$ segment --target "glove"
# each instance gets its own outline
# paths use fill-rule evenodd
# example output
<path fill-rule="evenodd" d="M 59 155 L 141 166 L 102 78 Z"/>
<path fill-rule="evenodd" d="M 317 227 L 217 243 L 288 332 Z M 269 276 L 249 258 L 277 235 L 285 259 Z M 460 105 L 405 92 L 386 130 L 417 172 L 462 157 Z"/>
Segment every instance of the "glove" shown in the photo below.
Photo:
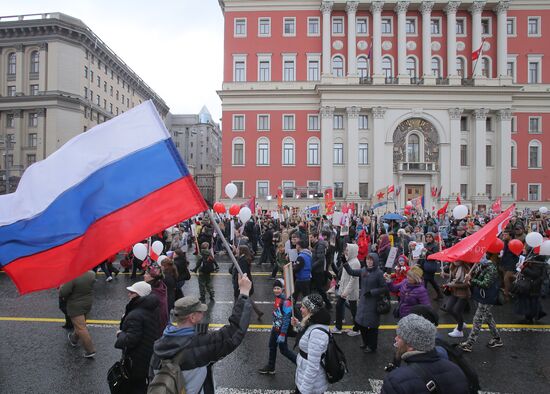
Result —
<path fill-rule="evenodd" d="M 369 297 L 373 295 L 372 294 L 370 290 L 367 290 L 364 295 L 365 297 Z"/>
<path fill-rule="evenodd" d="M 277 338 L 276 342 L 279 343 L 277 344 L 283 343 L 285 342 L 286 336 L 282 335 L 279 335 Z"/>

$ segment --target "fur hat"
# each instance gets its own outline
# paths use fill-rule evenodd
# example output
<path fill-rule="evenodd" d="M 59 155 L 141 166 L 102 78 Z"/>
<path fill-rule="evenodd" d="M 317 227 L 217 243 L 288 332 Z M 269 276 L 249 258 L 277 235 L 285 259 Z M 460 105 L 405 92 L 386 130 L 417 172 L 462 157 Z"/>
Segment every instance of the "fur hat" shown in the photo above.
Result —
<path fill-rule="evenodd" d="M 312 314 L 316 313 L 324 307 L 324 303 L 322 297 L 318 294 L 311 294 L 305 297 L 304 297 L 302 301 L 302 305 Z"/>
<path fill-rule="evenodd" d="M 415 314 L 410 314 L 400 320 L 396 331 L 398 336 L 408 345 L 418 351 L 426 352 L 435 348 L 435 339 L 437 330 L 434 324 L 423 317 Z"/>

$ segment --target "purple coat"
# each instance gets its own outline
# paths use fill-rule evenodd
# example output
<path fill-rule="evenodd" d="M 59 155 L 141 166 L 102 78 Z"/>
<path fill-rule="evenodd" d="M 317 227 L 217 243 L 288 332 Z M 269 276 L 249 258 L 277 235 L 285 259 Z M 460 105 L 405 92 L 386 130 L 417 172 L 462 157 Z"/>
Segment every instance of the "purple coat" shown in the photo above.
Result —
<path fill-rule="evenodd" d="M 431 304 L 427 290 L 423 284 L 410 284 L 407 279 L 396 285 L 392 283 L 387 283 L 391 292 L 400 292 L 399 311 L 399 317 L 401 318 L 407 316 L 410 312 L 412 307 L 419 304 L 431 306 Z"/>

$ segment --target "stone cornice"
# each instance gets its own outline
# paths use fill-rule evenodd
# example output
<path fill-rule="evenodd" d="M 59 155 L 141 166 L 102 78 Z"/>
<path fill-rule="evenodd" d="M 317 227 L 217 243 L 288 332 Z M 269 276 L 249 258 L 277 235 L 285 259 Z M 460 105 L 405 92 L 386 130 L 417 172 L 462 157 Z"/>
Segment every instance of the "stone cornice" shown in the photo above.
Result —
<path fill-rule="evenodd" d="M 384 2 L 382 1 L 372 1 L 370 9 L 371 13 L 380 12 L 382 12 L 384 6 Z"/>
<path fill-rule="evenodd" d="M 429 14 L 431 13 L 435 2 L 433 1 L 424 1 L 421 3 L 420 10 L 421 14 Z"/>
<path fill-rule="evenodd" d="M 456 14 L 459 7 L 461 3 L 460 1 L 451 1 L 445 6 L 444 10 L 446 14 Z"/>
<path fill-rule="evenodd" d="M 483 10 L 486 4 L 486 2 L 484 1 L 474 1 L 470 7 L 469 10 L 472 14 L 481 13 Z"/>
<path fill-rule="evenodd" d="M 448 112 L 451 120 L 460 120 L 462 114 L 464 110 L 461 108 L 449 108 Z"/>
<path fill-rule="evenodd" d="M 320 10 L 322 14 L 329 14 L 332 12 L 333 6 L 333 2 L 331 1 L 323 1 L 321 4 Z"/>
<path fill-rule="evenodd" d="M 402 13 L 406 13 L 408 9 L 410 2 L 408 1 L 400 1 L 395 4 L 394 11 L 398 14 Z"/>
<path fill-rule="evenodd" d="M 346 7 L 345 9 L 348 14 L 352 13 L 356 13 L 359 5 L 359 2 L 357 1 L 349 1 L 346 3 Z"/>

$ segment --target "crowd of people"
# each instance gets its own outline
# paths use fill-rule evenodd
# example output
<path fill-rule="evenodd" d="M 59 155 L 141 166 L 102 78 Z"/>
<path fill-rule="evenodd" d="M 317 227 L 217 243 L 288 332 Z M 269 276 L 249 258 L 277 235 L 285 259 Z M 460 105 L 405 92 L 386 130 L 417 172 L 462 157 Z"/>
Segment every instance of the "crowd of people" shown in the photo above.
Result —
<path fill-rule="evenodd" d="M 275 374 L 277 349 L 296 366 L 296 393 L 324 393 L 330 385 L 324 365 L 328 347 L 335 335 L 361 336 L 360 349 L 367 354 L 377 352 L 381 314 L 392 313 L 398 325 L 394 343 L 395 355 L 386 367 L 387 373 L 382 389 L 383 393 L 411 393 L 434 392 L 457 393 L 476 392 L 480 381 L 462 354 L 471 352 L 479 337 L 482 324 L 488 324 L 491 338 L 486 342 L 489 349 L 505 346 L 492 314 L 493 308 L 504 303 L 514 303 L 514 310 L 523 324 L 534 324 L 545 317 L 540 298 L 549 294 L 548 259 L 525 243 L 526 234 L 533 230 L 549 236 L 547 217 L 517 213 L 500 235 L 502 241 L 489 249 L 479 262 L 473 264 L 458 260 L 448 263 L 428 259 L 431 255 L 458 243 L 484 226 L 492 218 L 479 214 L 462 220 L 442 219 L 419 215 L 395 220 L 384 220 L 372 215 L 343 215 L 344 220 L 337 223 L 326 217 L 290 217 L 282 221 L 263 214 L 242 224 L 235 218 L 218 217 L 217 224 L 199 216 L 151 237 L 163 241 L 165 255 L 155 261 L 136 259 L 130 248 L 121 262 L 121 269 L 144 278 L 127 288 L 129 300 L 116 337 L 115 347 L 122 350 L 122 360 L 131 359 L 125 393 L 146 393 L 148 385 L 159 385 L 157 377 L 165 360 L 175 360 L 180 368 L 187 393 L 213 393 L 212 364 L 238 347 L 247 331 L 252 310 L 260 319 L 263 314 L 251 299 L 254 293 L 252 274 L 254 265 L 267 265 L 273 279 L 273 323 L 267 346 L 269 353 L 266 365 L 258 370 L 259 374 Z M 81 342 L 87 358 L 95 356 L 95 349 L 84 319 L 91 307 L 94 275 L 91 271 L 60 287 L 60 306 L 67 316 L 66 328 L 72 328 L 68 338 L 73 347 Z M 214 226 L 218 226 L 230 245 L 244 277 L 232 266 L 230 270 L 235 302 L 228 326 L 212 333 L 201 323 L 209 304 L 216 302 L 211 275 L 220 270 L 219 257 L 226 252 Z M 456 327 L 448 333 L 449 340 L 458 339 L 454 346 L 437 335 L 438 308 L 456 320 Z M 292 268 L 294 293 L 288 298 L 285 283 L 280 277 L 286 267 Z M 185 283 L 191 279 L 191 271 L 197 275 L 199 295 L 184 295 Z M 112 257 L 99 265 L 108 280 L 118 273 Z M 467 332 L 465 314 L 471 309 L 474 313 L 471 330 Z M 351 315 L 352 326 L 346 330 L 343 325 L 347 309 Z M 523 250 L 509 247 L 513 239 L 522 242 Z M 297 348 L 292 351 L 288 337 L 295 337 Z"/>

